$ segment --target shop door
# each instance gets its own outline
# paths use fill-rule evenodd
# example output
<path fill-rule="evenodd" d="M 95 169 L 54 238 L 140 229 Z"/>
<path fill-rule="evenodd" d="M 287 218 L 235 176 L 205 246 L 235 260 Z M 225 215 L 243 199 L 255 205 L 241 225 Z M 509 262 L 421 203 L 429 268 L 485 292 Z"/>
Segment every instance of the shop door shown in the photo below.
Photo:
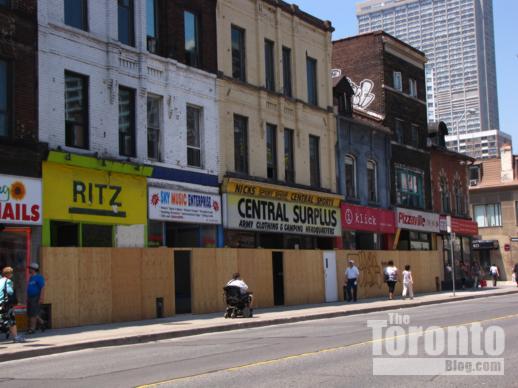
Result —
<path fill-rule="evenodd" d="M 31 228 L 26 228 L 6 227 L 0 231 L 0 272 L 3 267 L 9 266 L 13 268 L 14 274 L 12 279 L 15 287 L 15 291 L 19 302 L 26 301 L 26 291 L 27 281 L 29 274 L 27 269 L 31 259 Z"/>
<path fill-rule="evenodd" d="M 338 300 L 337 278 L 336 265 L 336 252 L 332 251 L 324 251 L 323 254 L 324 279 L 325 281 L 325 298 L 326 302 L 334 302 Z"/>
<path fill-rule="evenodd" d="M 174 265 L 175 287 L 175 305 L 176 314 L 182 314 L 191 313 L 191 278 L 190 261 L 191 251 L 174 251 Z"/>
<path fill-rule="evenodd" d="M 272 252 L 272 258 L 273 280 L 274 302 L 275 306 L 284 304 L 284 293 L 283 270 L 283 252 Z"/>

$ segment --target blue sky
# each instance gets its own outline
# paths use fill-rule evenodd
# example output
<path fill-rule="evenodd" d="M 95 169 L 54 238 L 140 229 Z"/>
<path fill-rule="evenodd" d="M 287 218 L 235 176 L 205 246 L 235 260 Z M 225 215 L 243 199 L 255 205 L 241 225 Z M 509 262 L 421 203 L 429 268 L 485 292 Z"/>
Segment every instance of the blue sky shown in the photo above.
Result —
<path fill-rule="evenodd" d="M 518 0 L 493 0 L 497 73 L 497 81 L 499 105 L 500 130 L 511 134 L 514 142 L 518 142 L 518 23 Z M 360 1 L 350 0 L 292 0 L 303 10 L 325 20 L 331 20 L 335 30 L 333 40 L 357 34 L 357 22 L 355 12 L 355 4 Z"/>

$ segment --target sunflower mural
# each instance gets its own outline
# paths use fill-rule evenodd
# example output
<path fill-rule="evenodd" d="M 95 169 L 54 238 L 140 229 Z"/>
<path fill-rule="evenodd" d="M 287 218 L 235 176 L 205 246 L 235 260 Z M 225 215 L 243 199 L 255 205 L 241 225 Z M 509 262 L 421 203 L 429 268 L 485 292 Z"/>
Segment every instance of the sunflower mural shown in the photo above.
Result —
<path fill-rule="evenodd" d="M 25 185 L 21 182 L 20 181 L 16 181 L 11 184 L 10 193 L 11 191 L 11 198 L 15 200 L 20 201 L 25 197 L 26 193 Z"/>

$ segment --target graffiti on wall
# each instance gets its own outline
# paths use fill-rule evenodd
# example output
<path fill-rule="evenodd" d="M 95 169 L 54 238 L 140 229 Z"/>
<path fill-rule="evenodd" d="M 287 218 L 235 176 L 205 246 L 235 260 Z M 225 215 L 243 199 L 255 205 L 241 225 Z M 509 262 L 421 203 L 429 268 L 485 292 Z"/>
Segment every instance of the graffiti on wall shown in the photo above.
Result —
<path fill-rule="evenodd" d="M 354 260 L 360 272 L 359 282 L 358 286 L 361 288 L 371 288 L 373 287 L 382 288 L 384 281 L 382 267 L 383 263 L 380 265 L 377 260 L 375 252 L 369 251 L 359 251 L 361 252 L 349 253 L 347 256 L 347 260 Z"/>
<path fill-rule="evenodd" d="M 354 83 L 349 77 L 348 79 L 353 90 L 352 102 L 353 106 L 357 107 L 361 109 L 365 109 L 375 100 L 375 95 L 372 91 L 374 86 L 374 82 L 370 79 L 366 79 L 362 80 L 359 84 Z"/>

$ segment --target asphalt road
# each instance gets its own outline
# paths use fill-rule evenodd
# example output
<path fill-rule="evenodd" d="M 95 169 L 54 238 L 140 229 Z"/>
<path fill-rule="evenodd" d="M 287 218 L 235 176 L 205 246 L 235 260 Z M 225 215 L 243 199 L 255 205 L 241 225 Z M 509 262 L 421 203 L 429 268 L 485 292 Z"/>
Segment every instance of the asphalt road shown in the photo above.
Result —
<path fill-rule="evenodd" d="M 518 296 L 511 295 L 389 311 L 408 315 L 411 326 L 422 326 L 426 330 L 432 325 L 441 327 L 468 326 L 471 322 L 480 321 L 483 327 L 497 325 L 505 330 L 504 367 L 504 376 L 373 376 L 373 352 L 372 329 L 367 326 L 367 320 L 388 320 L 390 312 L 384 312 L 211 334 L 133 345 L 87 350 L 7 362 L 0 364 L 0 387 L 133 387 L 143 385 L 157 386 L 206 387 L 250 386 L 255 387 L 311 387 L 322 385 L 329 387 L 367 387 L 371 386 L 398 387 L 432 386 L 443 387 L 474 387 L 485 386 L 518 387 L 518 313 L 515 307 L 518 301 Z M 426 357 L 422 343 L 419 348 L 419 357 Z M 397 335 L 407 340 L 412 334 Z"/>

